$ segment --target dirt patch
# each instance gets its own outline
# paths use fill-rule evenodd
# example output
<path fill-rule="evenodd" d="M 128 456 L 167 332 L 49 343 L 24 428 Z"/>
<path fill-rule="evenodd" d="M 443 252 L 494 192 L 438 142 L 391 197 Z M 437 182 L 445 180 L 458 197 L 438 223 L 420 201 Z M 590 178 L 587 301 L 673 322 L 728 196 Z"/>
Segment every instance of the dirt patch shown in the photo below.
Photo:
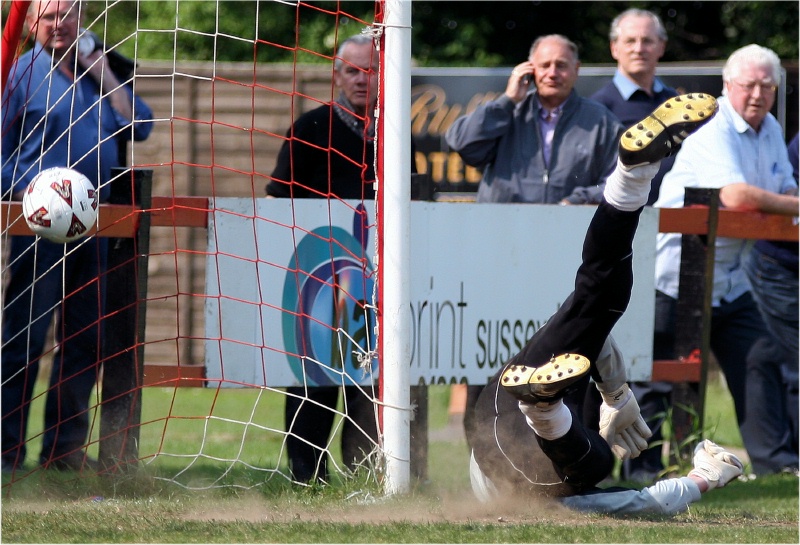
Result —
<path fill-rule="evenodd" d="M 519 523 L 545 522 L 554 523 L 574 523 L 577 514 L 552 501 L 528 499 L 483 505 L 473 498 L 444 498 L 439 500 L 404 498 L 388 498 L 348 500 L 339 505 L 325 505 L 277 504 L 268 500 L 253 497 L 245 499 L 241 498 L 207 509 L 194 510 L 186 515 L 188 520 L 217 521 L 236 521 L 282 523 L 291 522 L 307 522 L 348 523 L 352 524 L 371 523 L 380 524 L 392 522 L 427 523 Z"/>

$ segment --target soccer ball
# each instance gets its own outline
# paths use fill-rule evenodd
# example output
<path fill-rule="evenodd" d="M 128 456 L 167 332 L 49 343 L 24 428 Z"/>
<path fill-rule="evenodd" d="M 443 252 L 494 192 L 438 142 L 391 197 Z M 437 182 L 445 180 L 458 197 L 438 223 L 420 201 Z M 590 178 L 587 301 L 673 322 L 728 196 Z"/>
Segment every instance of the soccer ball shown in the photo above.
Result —
<path fill-rule="evenodd" d="M 29 185 L 24 193 L 22 205 L 24 218 L 30 229 L 37 235 L 56 243 L 68 243 L 79 239 L 86 235 L 97 221 L 98 195 L 93 185 L 86 176 L 74 170 L 62 167 L 53 167 L 40 172 Z"/>

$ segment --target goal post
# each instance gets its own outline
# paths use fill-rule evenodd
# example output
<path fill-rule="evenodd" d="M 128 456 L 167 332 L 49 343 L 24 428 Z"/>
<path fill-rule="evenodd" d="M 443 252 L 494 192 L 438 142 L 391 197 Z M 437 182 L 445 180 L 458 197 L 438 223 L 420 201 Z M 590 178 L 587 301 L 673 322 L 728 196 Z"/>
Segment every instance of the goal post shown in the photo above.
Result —
<path fill-rule="evenodd" d="M 0 55 L 0 60 L 2 71 L 0 78 L 0 91 L 5 88 L 11 65 L 13 64 L 22 32 L 26 15 L 31 2 L 31 0 L 18 0 L 11 3 L 2 36 Z"/>
<path fill-rule="evenodd" d="M 409 364 L 411 360 L 409 315 L 410 293 L 410 243 L 409 232 L 411 169 L 408 160 L 410 156 L 410 67 L 411 45 L 411 0 L 387 0 L 385 4 L 384 35 L 382 57 L 382 88 L 378 98 L 383 121 L 379 123 L 380 136 L 378 142 L 380 153 L 378 189 L 379 225 L 383 225 L 383 234 L 379 238 L 380 326 L 379 343 L 382 362 L 383 435 L 386 466 L 386 490 L 389 494 L 407 492 L 410 480 L 410 422 L 411 418 Z"/>
<path fill-rule="evenodd" d="M 355 384 L 372 403 L 378 422 L 374 478 L 388 494 L 405 493 L 410 487 L 410 427 L 413 409 L 410 402 L 409 223 L 411 186 L 410 80 L 411 0 L 376 0 L 372 2 L 241 2 L 253 19 L 230 17 L 231 3 L 171 3 L 174 14 L 153 16 L 151 6 L 144 3 L 74 4 L 86 23 L 78 32 L 90 34 L 107 53 L 131 55 L 126 84 L 152 107 L 154 130 L 150 139 L 129 145 L 127 168 L 152 173 L 152 204 L 129 208 L 124 218 L 115 219 L 107 203 L 102 204 L 95 232 L 98 237 L 137 237 L 136 225 L 153 218 L 144 255 L 136 255 L 101 274 L 105 282 L 118 283 L 122 272 L 135 268 L 142 284 L 131 318 L 126 318 L 128 306 L 108 308 L 100 319 L 118 340 L 127 319 L 132 347 L 116 347 L 91 364 L 105 371 L 89 404 L 89 438 L 79 454 L 132 467 L 186 459 L 187 466 L 174 471 L 176 483 L 198 461 L 222 463 L 221 477 L 233 467 L 253 467 L 266 476 L 288 477 L 286 445 L 294 434 L 282 420 L 284 407 L 294 395 L 283 388 Z M 375 168 L 374 190 L 360 203 L 347 203 L 329 193 L 329 204 L 309 213 L 306 199 L 289 198 L 262 208 L 264 192 L 282 144 L 295 137 L 287 130 L 302 114 L 338 98 L 334 78 L 338 44 L 358 32 L 371 35 L 378 50 L 376 138 L 364 138 L 365 149 L 374 146 Z M 3 88 L 14 81 L 13 62 L 34 45 L 30 37 L 21 38 L 29 2 L 3 2 L 6 18 L 2 36 Z M 313 278 L 304 292 L 288 290 L 290 269 L 303 239 L 315 239 L 315 248 L 324 258 L 314 269 L 296 271 L 297 279 Z M 361 426 L 341 401 L 326 415 L 335 421 L 323 456 L 336 457 L 334 474 L 348 474 L 338 441 L 346 420 Z M 372 247 L 342 243 L 340 221 L 347 213 L 352 228 L 353 217 L 374 218 Z M 229 252 L 222 234 L 227 220 L 247 224 L 251 240 L 245 253 Z M 209 402 L 207 413 L 188 414 L 180 407 L 185 384 L 202 385 Z M 285 344 L 287 327 L 325 329 L 326 348 L 308 358 L 304 346 L 314 342 L 310 333 L 298 333 L 295 347 Z M 332 291 L 336 302 L 331 310 L 320 304 L 300 319 L 293 314 L 311 307 L 287 305 L 286 293 L 305 298 L 313 291 L 318 300 Z M 254 432 L 279 445 L 271 459 L 256 462 L 245 455 Z M 27 232 L 13 205 L 3 207 L 2 243 Z M 253 405 L 232 415 L 223 412 L 232 389 L 257 390 Z M 173 430 L 205 421 L 196 445 L 173 446 Z M 265 251 L 256 239 L 267 224 L 289 247 Z M 343 361 L 357 358 L 378 363 L 367 378 L 355 376 Z M 173 57 L 160 64 L 146 57 L 153 43 L 171 44 Z M 37 418 L 28 429 L 32 442 L 24 468 L 30 468 L 43 432 Z M 175 389 L 167 403 L 151 403 L 144 385 Z M 229 454 L 213 434 L 235 435 L 241 430 L 241 444 Z M 250 43 L 254 55 L 222 60 L 227 49 Z M 184 59 L 184 43 L 210 54 L 209 60 Z M 348 291 L 361 269 L 371 293 Z M 293 31 L 280 37 L 264 29 L 278 20 Z M 241 367 L 261 365 L 261 376 L 241 379 Z M 330 28 L 322 41 L 303 34 L 305 28 Z M 53 389 L 42 385 L 29 407 L 43 403 Z M 131 354 L 133 378 L 114 374 Z M 356 320 L 372 329 L 365 334 L 348 330 Z M 43 360 L 49 360 L 59 349 L 57 340 L 44 351 Z M 210 28 L 201 25 L 211 7 L 217 11 Z M 173 368 L 164 376 L 146 372 L 147 368 Z M 183 204 L 184 198 L 205 202 L 201 209 Z M 220 273 L 219 263 L 233 263 L 233 273 Z M 318 407 L 319 402 L 301 395 L 298 401 Z M 3 261 L 3 276 L 11 275 L 9 261 Z M 315 278 L 316 272 L 327 270 L 331 276 Z M 306 367 L 318 367 L 317 374 L 306 374 Z M 359 309 L 361 317 L 341 312 Z M 189 17 L 197 7 L 204 16 Z M 270 282 L 260 282 L 266 268 Z M 264 421 L 254 415 L 268 413 Z"/>

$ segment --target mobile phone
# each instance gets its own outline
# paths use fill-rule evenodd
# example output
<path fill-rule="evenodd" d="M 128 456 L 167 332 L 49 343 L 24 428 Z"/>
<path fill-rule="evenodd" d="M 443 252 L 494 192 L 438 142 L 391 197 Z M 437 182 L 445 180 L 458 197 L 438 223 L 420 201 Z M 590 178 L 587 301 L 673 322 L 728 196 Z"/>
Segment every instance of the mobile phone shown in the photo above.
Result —
<path fill-rule="evenodd" d="M 92 36 L 86 33 L 79 38 L 77 47 L 79 56 L 83 57 L 93 53 L 96 48 L 96 43 Z"/>
<path fill-rule="evenodd" d="M 531 74 L 528 74 L 524 75 L 521 81 L 521 83 L 525 85 L 529 85 L 531 83 L 532 79 L 532 75 Z"/>

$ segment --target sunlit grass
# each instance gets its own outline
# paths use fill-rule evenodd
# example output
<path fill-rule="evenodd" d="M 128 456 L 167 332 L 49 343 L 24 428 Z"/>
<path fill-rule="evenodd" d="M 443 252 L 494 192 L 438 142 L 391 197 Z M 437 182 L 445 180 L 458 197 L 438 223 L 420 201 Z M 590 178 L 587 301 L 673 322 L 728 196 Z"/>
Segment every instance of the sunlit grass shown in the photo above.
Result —
<path fill-rule="evenodd" d="M 3 489 L 2 535 L 5 542 L 147 542 L 214 543 L 251 542 L 472 543 L 597 542 L 666 543 L 689 542 L 797 542 L 798 478 L 786 475 L 734 483 L 703 498 L 689 512 L 675 517 L 652 517 L 622 521 L 608 517 L 573 514 L 568 517 L 535 505 L 507 511 L 497 506 L 480 506 L 472 499 L 467 468 L 469 451 L 458 426 L 451 430 L 447 440 L 430 440 L 426 482 L 414 483 L 411 494 L 385 499 L 371 467 L 350 478 L 336 478 L 333 486 L 304 488 L 288 483 L 282 443 L 283 398 L 280 393 L 255 390 L 232 390 L 147 388 L 144 393 L 140 454 L 144 463 L 139 471 L 112 479 L 67 473 L 37 471 Z M 707 434 L 720 444 L 742 445 L 724 383 L 710 382 L 706 418 Z M 429 387 L 429 423 L 432 438 L 451 424 L 448 412 L 449 386 Z M 40 422 L 41 409 L 37 407 L 31 424 Z"/>

